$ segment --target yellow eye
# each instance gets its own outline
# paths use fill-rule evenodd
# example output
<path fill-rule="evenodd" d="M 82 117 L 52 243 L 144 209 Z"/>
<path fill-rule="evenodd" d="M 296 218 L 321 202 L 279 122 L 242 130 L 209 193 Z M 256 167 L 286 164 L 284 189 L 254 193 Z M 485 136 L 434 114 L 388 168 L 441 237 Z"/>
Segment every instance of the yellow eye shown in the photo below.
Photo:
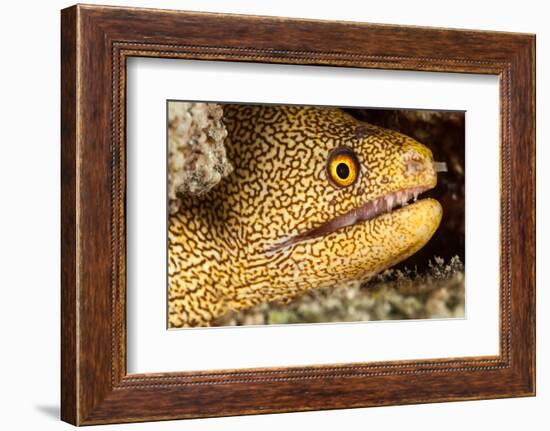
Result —
<path fill-rule="evenodd" d="M 327 166 L 327 174 L 332 183 L 340 187 L 346 187 L 354 184 L 358 177 L 359 171 L 359 164 L 357 156 L 350 148 L 344 147 L 333 149 L 329 155 Z"/>

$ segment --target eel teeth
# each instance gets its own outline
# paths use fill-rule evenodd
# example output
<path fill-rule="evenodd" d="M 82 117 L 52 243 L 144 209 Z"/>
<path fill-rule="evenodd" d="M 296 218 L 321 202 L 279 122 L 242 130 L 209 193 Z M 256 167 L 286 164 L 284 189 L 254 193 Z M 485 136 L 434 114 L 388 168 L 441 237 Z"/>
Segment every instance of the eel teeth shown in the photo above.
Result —
<path fill-rule="evenodd" d="M 388 212 L 392 210 L 394 205 L 394 195 L 390 195 L 386 197 L 386 207 Z"/>
<path fill-rule="evenodd" d="M 368 201 L 363 205 L 333 218 L 322 224 L 303 233 L 289 238 L 267 250 L 268 252 L 275 251 L 302 241 L 322 236 L 340 229 L 363 221 L 367 221 L 384 214 L 389 213 L 396 208 L 406 206 L 411 200 L 416 202 L 419 195 L 432 187 L 415 187 L 388 193 L 381 197 Z"/>

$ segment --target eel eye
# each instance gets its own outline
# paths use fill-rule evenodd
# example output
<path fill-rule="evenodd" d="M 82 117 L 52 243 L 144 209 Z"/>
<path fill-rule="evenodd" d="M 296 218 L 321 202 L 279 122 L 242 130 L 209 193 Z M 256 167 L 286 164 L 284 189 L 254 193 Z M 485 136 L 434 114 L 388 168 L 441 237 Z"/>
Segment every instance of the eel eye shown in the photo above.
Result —
<path fill-rule="evenodd" d="M 328 158 L 327 167 L 328 178 L 330 179 L 332 183 L 339 187 L 346 187 L 354 184 L 358 177 L 359 169 L 359 161 L 354 151 L 346 147 L 340 147 L 331 151 Z"/>

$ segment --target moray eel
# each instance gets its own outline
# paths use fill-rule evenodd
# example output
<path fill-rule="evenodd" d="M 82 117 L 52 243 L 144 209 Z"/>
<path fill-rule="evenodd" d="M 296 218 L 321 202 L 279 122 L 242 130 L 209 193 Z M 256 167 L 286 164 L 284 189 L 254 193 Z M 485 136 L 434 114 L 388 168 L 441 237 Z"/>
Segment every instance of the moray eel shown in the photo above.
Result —
<path fill-rule="evenodd" d="M 429 198 L 416 200 L 417 195 L 436 186 L 437 176 L 431 151 L 410 137 L 357 120 L 343 111 L 335 108 L 247 105 L 224 105 L 224 122 L 228 130 L 226 142 L 228 157 L 234 165 L 234 172 L 204 196 L 186 197 L 179 212 L 168 218 L 168 324 L 169 328 L 213 325 L 217 318 L 230 311 L 242 310 L 264 302 L 288 302 L 306 291 L 352 280 L 366 280 L 415 253 L 432 237 L 442 219 L 442 207 L 437 201 Z"/>

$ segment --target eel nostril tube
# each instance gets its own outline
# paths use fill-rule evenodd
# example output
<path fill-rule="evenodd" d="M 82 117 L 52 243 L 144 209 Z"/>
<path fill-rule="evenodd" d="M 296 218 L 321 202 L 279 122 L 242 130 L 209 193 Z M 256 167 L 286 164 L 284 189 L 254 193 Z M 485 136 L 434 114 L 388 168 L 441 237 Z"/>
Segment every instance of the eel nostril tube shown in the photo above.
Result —
<path fill-rule="evenodd" d="M 446 172 L 448 171 L 446 162 L 440 162 L 434 161 L 433 163 L 435 172 Z"/>

